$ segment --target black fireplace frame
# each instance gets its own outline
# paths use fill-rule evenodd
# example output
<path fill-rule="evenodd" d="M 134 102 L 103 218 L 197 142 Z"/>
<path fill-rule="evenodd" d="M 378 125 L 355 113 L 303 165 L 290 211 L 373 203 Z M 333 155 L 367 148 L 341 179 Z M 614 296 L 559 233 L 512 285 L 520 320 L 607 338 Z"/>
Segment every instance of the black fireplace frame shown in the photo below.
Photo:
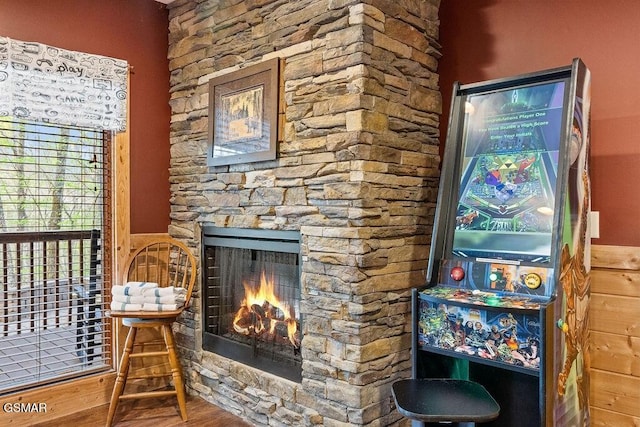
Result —
<path fill-rule="evenodd" d="M 258 354 L 249 346 L 231 340 L 222 336 L 207 331 L 207 302 L 206 294 L 208 273 L 204 270 L 206 255 L 206 248 L 213 246 L 261 250 L 297 254 L 298 258 L 298 277 L 301 277 L 302 264 L 300 232 L 296 231 L 233 228 L 219 227 L 211 225 L 202 225 L 201 230 L 202 235 L 201 250 L 201 260 L 203 271 L 201 275 L 202 285 L 201 311 L 202 315 L 202 345 L 203 351 L 208 351 L 244 364 L 299 383 L 302 379 L 302 366 L 286 366 L 279 364 L 275 364 L 269 359 Z M 302 331 L 303 315 L 299 313 L 300 330 Z"/>

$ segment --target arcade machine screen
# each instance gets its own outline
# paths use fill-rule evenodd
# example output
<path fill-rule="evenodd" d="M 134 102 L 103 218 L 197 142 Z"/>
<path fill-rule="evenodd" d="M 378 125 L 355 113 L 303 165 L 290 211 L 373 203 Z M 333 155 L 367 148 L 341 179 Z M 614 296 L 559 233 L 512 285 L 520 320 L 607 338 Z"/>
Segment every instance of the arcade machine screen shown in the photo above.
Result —
<path fill-rule="evenodd" d="M 461 176 L 452 251 L 455 256 L 506 260 L 548 264 L 552 253 L 552 233 L 554 221 L 556 179 L 564 110 L 565 82 L 560 81 L 533 86 L 516 88 L 498 92 L 468 96 L 465 105 L 464 142 L 461 158 Z"/>

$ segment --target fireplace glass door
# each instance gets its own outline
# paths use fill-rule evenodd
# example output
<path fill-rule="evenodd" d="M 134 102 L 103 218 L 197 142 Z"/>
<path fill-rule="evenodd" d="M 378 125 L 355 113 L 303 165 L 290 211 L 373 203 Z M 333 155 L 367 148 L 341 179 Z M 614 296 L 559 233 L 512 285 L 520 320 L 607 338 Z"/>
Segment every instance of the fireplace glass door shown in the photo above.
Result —
<path fill-rule="evenodd" d="M 227 229 L 203 227 L 204 294 L 203 303 L 203 346 L 205 350 L 214 352 L 251 366 L 297 381 L 301 374 L 300 342 L 301 338 L 299 236 L 297 232 Z"/>

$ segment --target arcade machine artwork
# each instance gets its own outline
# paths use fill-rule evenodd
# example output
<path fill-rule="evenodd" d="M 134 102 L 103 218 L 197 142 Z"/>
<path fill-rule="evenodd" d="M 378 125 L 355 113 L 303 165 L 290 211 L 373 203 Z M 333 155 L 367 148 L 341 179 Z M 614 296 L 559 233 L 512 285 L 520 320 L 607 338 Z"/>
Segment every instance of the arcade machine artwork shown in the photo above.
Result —
<path fill-rule="evenodd" d="M 413 377 L 460 377 L 472 379 L 485 386 L 501 406 L 500 418 L 486 425 L 501 426 L 572 426 L 589 424 L 588 336 L 589 272 L 590 242 L 587 222 L 590 206 L 589 169 L 589 149 L 590 73 L 580 59 L 575 59 L 570 66 L 504 79 L 465 85 L 455 84 L 426 287 L 413 293 Z"/>

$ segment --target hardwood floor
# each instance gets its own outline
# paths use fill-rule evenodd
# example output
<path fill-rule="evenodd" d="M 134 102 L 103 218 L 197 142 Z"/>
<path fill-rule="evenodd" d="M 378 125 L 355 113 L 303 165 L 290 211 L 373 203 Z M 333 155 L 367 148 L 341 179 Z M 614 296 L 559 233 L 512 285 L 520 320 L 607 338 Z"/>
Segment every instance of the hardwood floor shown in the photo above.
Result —
<path fill-rule="evenodd" d="M 228 427 L 251 427 L 251 425 L 234 415 L 215 405 L 209 403 L 201 398 L 193 396 L 187 396 L 187 406 L 188 422 L 183 422 L 179 414 L 176 398 L 152 399 L 145 399 L 134 401 L 124 401 L 119 404 L 112 427 L 151 427 L 198 426 L 215 427 L 219 426 Z M 53 421 L 32 425 L 38 427 L 58 427 L 62 426 L 83 427 L 91 427 L 104 426 L 107 416 L 109 404 L 76 413 L 71 416 L 57 419 Z"/>

